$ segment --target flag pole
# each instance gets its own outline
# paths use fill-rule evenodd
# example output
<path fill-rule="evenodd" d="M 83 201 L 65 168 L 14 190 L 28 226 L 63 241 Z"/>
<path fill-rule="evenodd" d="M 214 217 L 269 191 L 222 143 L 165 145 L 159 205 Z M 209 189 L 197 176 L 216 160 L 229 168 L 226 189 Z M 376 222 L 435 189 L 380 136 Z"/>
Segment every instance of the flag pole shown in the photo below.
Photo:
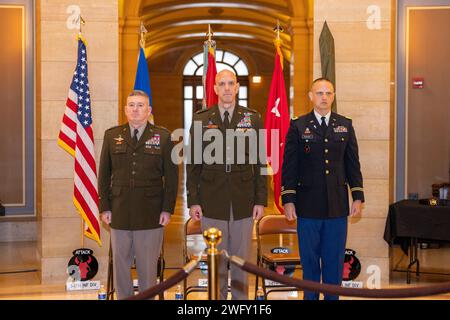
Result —
<path fill-rule="evenodd" d="M 84 238 L 85 226 L 85 222 L 82 216 L 81 217 L 81 248 L 84 248 Z M 79 37 L 82 38 L 82 26 L 86 25 L 85 24 L 85 21 L 80 14 L 78 19 L 79 25 Z"/>

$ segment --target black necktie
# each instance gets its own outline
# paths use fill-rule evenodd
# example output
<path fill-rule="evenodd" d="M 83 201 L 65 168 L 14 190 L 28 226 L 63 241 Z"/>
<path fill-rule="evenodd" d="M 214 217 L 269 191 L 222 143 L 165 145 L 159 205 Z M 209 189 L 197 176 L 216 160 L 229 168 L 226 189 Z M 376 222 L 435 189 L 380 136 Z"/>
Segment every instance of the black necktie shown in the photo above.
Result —
<path fill-rule="evenodd" d="M 138 138 L 137 135 L 139 131 L 137 130 L 139 129 L 134 129 L 133 142 L 134 145 L 136 146 L 138 142 Z"/>
<path fill-rule="evenodd" d="M 224 119 L 223 124 L 224 122 L 225 129 L 228 129 L 230 125 L 229 119 L 229 115 L 228 111 L 225 111 L 224 114 Z"/>
<path fill-rule="evenodd" d="M 326 117 L 321 117 L 322 122 L 321 123 L 321 128 L 324 135 L 326 134 L 327 129 L 327 125 L 325 119 L 326 121 Z"/>

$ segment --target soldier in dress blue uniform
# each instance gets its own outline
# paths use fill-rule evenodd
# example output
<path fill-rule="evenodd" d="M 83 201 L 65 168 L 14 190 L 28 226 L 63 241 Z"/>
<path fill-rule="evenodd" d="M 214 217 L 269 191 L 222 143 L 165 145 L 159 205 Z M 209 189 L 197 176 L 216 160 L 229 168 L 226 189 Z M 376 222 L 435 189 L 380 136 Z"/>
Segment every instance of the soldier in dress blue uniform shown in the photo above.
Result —
<path fill-rule="evenodd" d="M 298 230 L 299 248 L 303 271 L 303 279 L 332 284 L 341 285 L 347 233 L 347 217 L 359 215 L 364 201 L 363 182 L 360 166 L 357 141 L 351 119 L 330 111 L 334 98 L 334 86 L 328 79 L 320 78 L 313 82 L 309 96 L 314 105 L 314 110 L 310 113 L 292 120 L 287 134 L 282 173 L 282 200 L 286 217 L 290 221 L 298 218 Z M 305 291 L 304 300 L 319 300 L 319 294 Z M 348 191 L 349 186 L 352 194 L 353 202 L 350 210 L 349 206 Z M 339 296 L 325 295 L 326 300 L 338 300 Z"/>

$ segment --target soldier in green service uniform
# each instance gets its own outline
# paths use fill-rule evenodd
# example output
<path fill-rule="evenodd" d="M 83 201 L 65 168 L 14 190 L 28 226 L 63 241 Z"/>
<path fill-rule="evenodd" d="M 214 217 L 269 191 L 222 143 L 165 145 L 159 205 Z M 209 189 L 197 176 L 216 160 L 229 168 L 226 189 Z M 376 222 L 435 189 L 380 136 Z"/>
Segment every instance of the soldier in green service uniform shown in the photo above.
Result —
<path fill-rule="evenodd" d="M 230 255 L 236 255 L 245 259 L 249 258 L 253 224 L 253 219 L 259 219 L 263 214 L 264 208 L 267 204 L 267 177 L 261 172 L 265 167 L 265 150 L 261 150 L 262 156 L 258 156 L 259 137 L 258 133 L 263 127 L 260 114 L 254 110 L 242 107 L 236 104 L 236 97 L 239 87 L 235 74 L 227 70 L 217 73 L 214 89 L 218 96 L 218 105 L 206 110 L 201 110 L 194 115 L 191 130 L 191 160 L 187 167 L 187 198 L 190 209 L 190 216 L 195 220 L 201 220 L 203 231 L 213 226 L 222 231 L 222 241 L 218 248 L 227 250 Z M 231 264 L 231 289 L 232 299 L 248 299 L 248 283 L 247 274 Z M 223 149 L 223 154 L 216 149 L 214 162 L 206 159 L 209 145 L 196 137 L 195 129 L 200 127 L 203 135 L 220 130 Z M 237 137 L 233 138 L 235 143 L 227 145 L 225 141 L 227 128 L 229 133 L 237 134 L 249 132 L 255 134 L 257 140 L 252 143 L 245 143 L 245 150 L 238 150 Z M 220 298 L 226 301 L 228 290 L 228 276 L 227 261 L 221 257 L 219 269 L 220 277 Z M 197 159 L 201 150 L 201 162 Z M 239 161 L 239 156 L 243 156 L 243 161 Z M 255 160 L 251 162 L 252 155 Z"/>
<path fill-rule="evenodd" d="M 111 241 L 113 256 L 114 280 L 118 299 L 123 299 L 133 295 L 133 285 L 130 273 L 130 268 L 135 257 L 139 284 L 139 291 L 143 291 L 155 285 L 157 276 L 157 262 L 161 250 L 163 238 L 163 227 L 168 224 L 173 213 L 176 201 L 178 178 L 178 168 L 171 160 L 171 153 L 173 146 L 170 133 L 167 129 L 150 124 L 148 120 L 151 110 L 148 96 L 144 91 L 135 90 L 128 96 L 125 111 L 128 123 L 108 129 L 105 133 L 100 161 L 99 174 L 99 203 L 102 221 L 111 226 Z"/>

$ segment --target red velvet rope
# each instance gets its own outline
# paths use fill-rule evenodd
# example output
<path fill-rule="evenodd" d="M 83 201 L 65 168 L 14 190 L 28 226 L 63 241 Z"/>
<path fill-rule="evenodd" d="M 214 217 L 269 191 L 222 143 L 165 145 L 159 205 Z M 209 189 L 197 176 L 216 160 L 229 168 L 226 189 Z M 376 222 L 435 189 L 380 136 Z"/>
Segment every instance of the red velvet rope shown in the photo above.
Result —
<path fill-rule="evenodd" d="M 320 292 L 332 295 L 347 296 L 367 298 L 407 298 L 428 296 L 449 293 L 450 291 L 450 282 L 444 282 L 439 284 L 427 286 L 409 288 L 393 289 L 368 289 L 346 288 L 337 285 L 323 284 L 306 280 L 301 280 L 281 275 L 275 272 L 258 266 L 249 262 L 245 262 L 242 266 L 231 257 L 231 262 L 239 266 L 243 270 L 261 277 L 272 280 L 285 285 L 298 288 L 304 291 Z"/>

